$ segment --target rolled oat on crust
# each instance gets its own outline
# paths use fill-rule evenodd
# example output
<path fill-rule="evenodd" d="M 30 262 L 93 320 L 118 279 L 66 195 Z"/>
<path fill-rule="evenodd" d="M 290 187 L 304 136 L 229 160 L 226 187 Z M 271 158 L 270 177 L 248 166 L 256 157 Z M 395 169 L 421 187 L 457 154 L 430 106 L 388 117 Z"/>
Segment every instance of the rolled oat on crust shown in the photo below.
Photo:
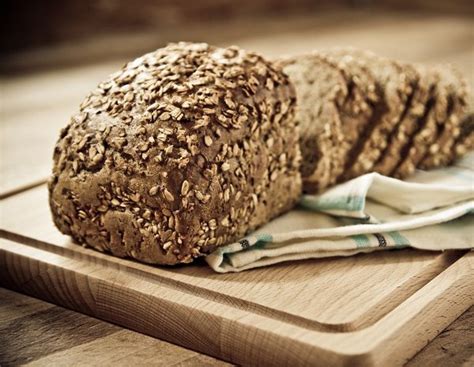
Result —
<path fill-rule="evenodd" d="M 54 151 L 54 169 L 49 184 L 50 204 L 55 224 L 64 233 L 70 235 L 78 242 L 121 257 L 131 257 L 147 263 L 167 264 L 186 263 L 240 237 L 294 206 L 301 192 L 300 164 L 301 160 L 295 118 L 295 90 L 280 69 L 258 55 L 235 47 L 217 48 L 206 44 L 177 43 L 145 55 L 129 63 L 102 83 L 85 98 L 79 111 L 62 131 Z"/>

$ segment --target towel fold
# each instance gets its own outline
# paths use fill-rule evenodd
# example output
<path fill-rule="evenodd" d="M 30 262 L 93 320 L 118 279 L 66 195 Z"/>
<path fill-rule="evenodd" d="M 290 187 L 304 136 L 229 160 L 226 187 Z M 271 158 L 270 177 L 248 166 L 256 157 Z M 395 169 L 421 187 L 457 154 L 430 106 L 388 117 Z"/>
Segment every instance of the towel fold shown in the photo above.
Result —
<path fill-rule="evenodd" d="M 418 171 L 410 179 L 403 181 L 373 173 L 367 174 L 334 187 L 320 195 L 303 195 L 297 208 L 279 217 L 237 242 L 219 248 L 205 258 L 209 266 L 218 273 L 235 272 L 269 265 L 285 261 L 336 256 L 350 256 L 358 253 L 411 247 L 425 250 L 472 249 L 474 245 L 474 203 L 474 153 L 470 153 L 452 166 L 431 171 Z"/>

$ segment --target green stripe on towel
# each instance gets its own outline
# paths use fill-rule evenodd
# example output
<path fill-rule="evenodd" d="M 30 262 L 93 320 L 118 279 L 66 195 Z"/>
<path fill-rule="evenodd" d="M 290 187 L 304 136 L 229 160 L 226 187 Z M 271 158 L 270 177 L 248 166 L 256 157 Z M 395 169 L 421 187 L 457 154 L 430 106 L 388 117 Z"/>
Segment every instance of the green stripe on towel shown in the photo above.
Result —
<path fill-rule="evenodd" d="M 365 201 L 365 196 L 345 196 L 339 197 L 317 198 L 308 195 L 304 195 L 300 200 L 300 204 L 306 208 L 319 211 L 330 210 L 360 211 L 363 209 Z"/>
<path fill-rule="evenodd" d="M 370 243 L 368 236 L 367 236 L 363 234 L 359 234 L 357 235 L 349 236 L 355 241 L 357 248 L 362 248 L 369 247 Z"/>
<path fill-rule="evenodd" d="M 259 234 L 255 235 L 256 240 L 257 240 L 254 245 L 249 248 L 251 249 L 264 249 L 268 243 L 269 243 L 273 242 L 273 238 L 271 234 L 261 233 L 263 234 Z"/>
<path fill-rule="evenodd" d="M 258 234 L 254 237 L 256 237 L 258 242 L 272 242 L 273 240 L 273 238 L 271 234 L 261 233 L 263 234 Z"/>
<path fill-rule="evenodd" d="M 389 232 L 388 235 L 393 239 L 395 246 L 409 246 L 410 244 L 410 243 L 407 238 L 402 235 L 398 232 Z"/>

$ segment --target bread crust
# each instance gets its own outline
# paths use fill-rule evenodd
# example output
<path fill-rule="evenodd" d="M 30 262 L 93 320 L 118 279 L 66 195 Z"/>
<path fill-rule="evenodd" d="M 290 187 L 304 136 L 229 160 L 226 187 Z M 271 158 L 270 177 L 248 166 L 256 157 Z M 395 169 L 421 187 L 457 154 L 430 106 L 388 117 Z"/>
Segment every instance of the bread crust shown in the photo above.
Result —
<path fill-rule="evenodd" d="M 334 64 L 344 75 L 349 93 L 348 97 L 339 110 L 341 121 L 341 129 L 343 135 L 341 153 L 339 160 L 343 163 L 340 170 L 330 181 L 331 186 L 337 182 L 345 181 L 348 174 L 356 161 L 360 151 L 363 147 L 367 132 L 378 118 L 380 112 L 377 107 L 381 105 L 382 93 L 375 77 L 366 62 L 355 55 L 355 51 L 351 48 L 335 48 L 326 50 L 319 50 L 316 54 Z"/>
<path fill-rule="evenodd" d="M 372 170 L 384 175 L 390 175 L 400 162 L 404 158 L 401 153 L 408 146 L 420 123 L 420 121 L 426 112 L 428 100 L 430 96 L 430 85 L 423 70 L 412 65 L 404 63 L 399 63 L 401 66 L 410 77 L 412 91 L 407 100 L 406 104 L 406 108 L 401 117 L 398 123 L 393 130 L 388 139 L 386 148 L 379 157 Z"/>
<path fill-rule="evenodd" d="M 449 65 L 444 65 L 435 67 L 436 72 L 440 73 L 440 87 L 446 90 L 447 97 L 446 118 L 442 121 L 438 121 L 436 138 L 434 143 L 420 161 L 419 166 L 425 169 L 446 165 L 453 159 L 453 148 L 457 140 L 461 133 L 461 122 L 467 111 L 467 97 L 469 93 L 466 81 L 458 71 Z"/>
<path fill-rule="evenodd" d="M 439 89 L 439 81 L 440 75 L 428 69 L 424 75 L 429 85 L 428 99 L 425 105 L 425 110 L 423 115 L 418 118 L 415 130 L 408 140 L 407 144 L 404 146 L 400 152 L 401 159 L 395 168 L 388 175 L 399 178 L 405 178 L 414 172 L 419 162 L 435 139 L 436 133 L 436 125 L 438 120 L 442 120 L 446 118 L 446 96 L 443 89 Z"/>
<path fill-rule="evenodd" d="M 186 263 L 240 237 L 294 206 L 301 192 L 300 164 L 301 160 L 295 118 L 295 90 L 280 69 L 256 54 L 244 51 L 236 47 L 218 48 L 205 44 L 177 43 L 145 55 L 129 63 L 102 83 L 85 98 L 78 112 L 62 132 L 55 148 L 53 174 L 49 182 L 50 204 L 55 224 L 64 233 L 70 235 L 79 243 L 122 257 L 131 257 L 147 263 L 166 264 Z"/>
<path fill-rule="evenodd" d="M 452 164 L 457 159 L 461 157 L 470 151 L 474 150 L 474 113 L 470 113 L 464 117 L 461 121 L 460 126 L 460 133 L 456 140 L 451 149 L 451 159 L 447 164 Z"/>
<path fill-rule="evenodd" d="M 412 91 L 411 83 L 413 77 L 409 69 L 405 70 L 401 65 L 394 61 L 377 55 L 369 51 L 353 49 L 342 49 L 337 53 L 349 55 L 370 71 L 375 81 L 377 91 L 379 95 L 378 101 L 374 107 L 370 122 L 360 137 L 360 142 L 345 170 L 340 181 L 345 181 L 373 170 L 374 166 L 389 144 L 389 137 L 396 127 L 407 107 L 407 102 Z"/>
<path fill-rule="evenodd" d="M 343 175 L 346 167 L 351 160 L 353 150 L 359 141 L 359 137 L 367 126 L 373 113 L 373 106 L 378 99 L 375 85 L 375 81 L 369 71 L 355 59 L 332 51 L 320 51 L 283 59 L 279 61 L 295 86 L 298 98 L 297 119 L 301 127 L 300 143 L 303 156 L 302 171 L 304 191 L 308 193 L 317 193 L 336 183 L 339 177 Z"/>
<path fill-rule="evenodd" d="M 343 182 L 369 172 L 377 172 L 402 179 L 413 173 L 416 168 L 433 168 L 447 164 L 471 145 L 471 138 L 460 138 L 468 129 L 460 127 L 460 121 L 465 112 L 466 102 L 468 94 L 465 81 L 454 69 L 444 66 L 427 67 L 405 63 L 378 56 L 370 52 L 349 48 L 334 48 L 296 56 L 280 61 L 296 88 L 298 100 L 297 118 L 303 127 L 300 142 L 303 155 L 302 172 L 305 193 L 317 193 L 339 182 Z"/>
<path fill-rule="evenodd" d="M 348 97 L 347 83 L 343 73 L 335 65 L 319 55 L 315 54 L 302 58 L 298 57 L 281 59 L 279 63 L 290 77 L 298 93 L 296 118 L 300 131 L 299 141 L 304 159 L 301 166 L 301 171 L 304 178 L 304 192 L 318 192 L 334 183 L 336 177 L 344 168 L 341 158 L 345 150 L 342 128 L 342 122 L 339 112 Z M 312 87 L 317 82 L 318 88 Z"/>

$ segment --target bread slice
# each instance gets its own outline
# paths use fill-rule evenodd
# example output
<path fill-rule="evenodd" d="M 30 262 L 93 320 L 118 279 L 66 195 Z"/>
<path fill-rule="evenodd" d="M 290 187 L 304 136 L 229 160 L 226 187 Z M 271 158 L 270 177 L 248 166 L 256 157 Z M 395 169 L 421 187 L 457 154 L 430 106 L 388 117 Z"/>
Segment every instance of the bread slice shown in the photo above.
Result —
<path fill-rule="evenodd" d="M 456 160 L 462 157 L 467 153 L 474 150 L 474 113 L 471 113 L 464 116 L 459 125 L 460 132 L 451 147 L 451 150 L 449 154 L 449 159 L 445 165 L 455 164 Z M 436 168 L 438 166 L 430 165 L 428 166 L 424 164 L 424 161 L 422 161 L 417 168 L 425 170 Z"/>
<path fill-rule="evenodd" d="M 343 166 L 340 160 L 343 138 L 339 110 L 348 96 L 348 91 L 345 79 L 340 70 L 328 61 L 316 55 L 306 55 L 302 57 L 292 57 L 279 60 L 279 64 L 290 77 L 298 95 L 297 104 L 296 120 L 299 126 L 300 135 L 299 139 L 303 158 L 301 168 L 304 184 L 304 191 L 309 192 L 317 192 L 330 185 L 337 174 L 342 171 Z"/>
<path fill-rule="evenodd" d="M 451 152 L 451 160 L 449 164 L 453 163 L 457 159 L 461 157 L 470 151 L 474 150 L 474 113 L 470 113 L 461 121 L 460 126 L 460 133 L 453 146 Z"/>
<path fill-rule="evenodd" d="M 343 168 L 331 183 L 345 181 L 348 167 L 352 167 L 363 144 L 364 138 L 373 121 L 378 119 L 379 112 L 378 107 L 381 101 L 381 92 L 376 80 L 368 65 L 359 58 L 354 56 L 352 49 L 336 49 L 322 50 L 316 52 L 339 67 L 345 76 L 351 96 L 346 102 L 341 110 L 342 131 L 344 136 L 344 143 L 345 147 L 342 158 Z"/>
<path fill-rule="evenodd" d="M 397 166 L 390 174 L 391 176 L 402 179 L 413 173 L 421 160 L 430 147 L 434 142 L 436 138 L 436 126 L 439 121 L 444 121 L 446 117 L 447 98 L 446 91 L 440 84 L 440 74 L 434 70 L 427 70 L 426 77 L 430 86 L 429 98 L 426 104 L 425 113 L 418 121 L 416 130 L 409 140 L 408 144 L 402 149 L 401 154 L 402 159 Z"/>
<path fill-rule="evenodd" d="M 468 92 L 466 82 L 456 69 L 448 65 L 436 66 L 437 72 L 441 74 L 440 81 L 440 87 L 445 88 L 448 100 L 447 109 L 447 115 L 445 121 L 438 121 L 437 128 L 437 136 L 434 143 L 430 147 L 420 163 L 420 167 L 427 169 L 445 165 L 452 161 L 452 151 L 457 139 L 461 132 L 460 126 L 461 120 L 466 113 Z"/>
<path fill-rule="evenodd" d="M 347 161 L 345 172 L 338 181 L 345 181 L 370 171 L 387 146 L 387 140 L 405 111 L 408 99 L 412 91 L 412 75 L 404 72 L 401 66 L 391 60 L 376 55 L 372 52 L 354 49 L 342 49 L 332 51 L 333 54 L 342 55 L 349 55 L 363 67 L 369 70 L 375 80 L 376 88 L 378 92 L 378 101 L 374 106 L 373 113 L 363 132 L 358 139 L 358 143 L 353 148 L 351 159 Z"/>
<path fill-rule="evenodd" d="M 332 54 L 328 52 L 317 52 L 310 54 L 300 55 L 279 61 L 295 86 L 297 95 L 297 118 L 299 122 L 301 135 L 300 142 L 303 157 L 302 170 L 304 191 L 308 193 L 316 193 L 334 184 L 339 176 L 343 173 L 352 150 L 372 114 L 372 105 L 377 97 L 375 93 L 375 82 L 369 73 L 359 65 L 354 59 Z"/>
<path fill-rule="evenodd" d="M 398 63 L 408 76 L 408 78 L 411 82 L 411 93 L 408 97 L 406 104 L 406 108 L 403 113 L 397 124 L 388 138 L 387 146 L 371 170 L 384 175 L 389 175 L 404 157 L 400 154 L 410 142 L 410 139 L 417 129 L 427 109 L 427 104 L 430 94 L 430 86 L 424 72 L 410 64 L 404 63 Z"/>

